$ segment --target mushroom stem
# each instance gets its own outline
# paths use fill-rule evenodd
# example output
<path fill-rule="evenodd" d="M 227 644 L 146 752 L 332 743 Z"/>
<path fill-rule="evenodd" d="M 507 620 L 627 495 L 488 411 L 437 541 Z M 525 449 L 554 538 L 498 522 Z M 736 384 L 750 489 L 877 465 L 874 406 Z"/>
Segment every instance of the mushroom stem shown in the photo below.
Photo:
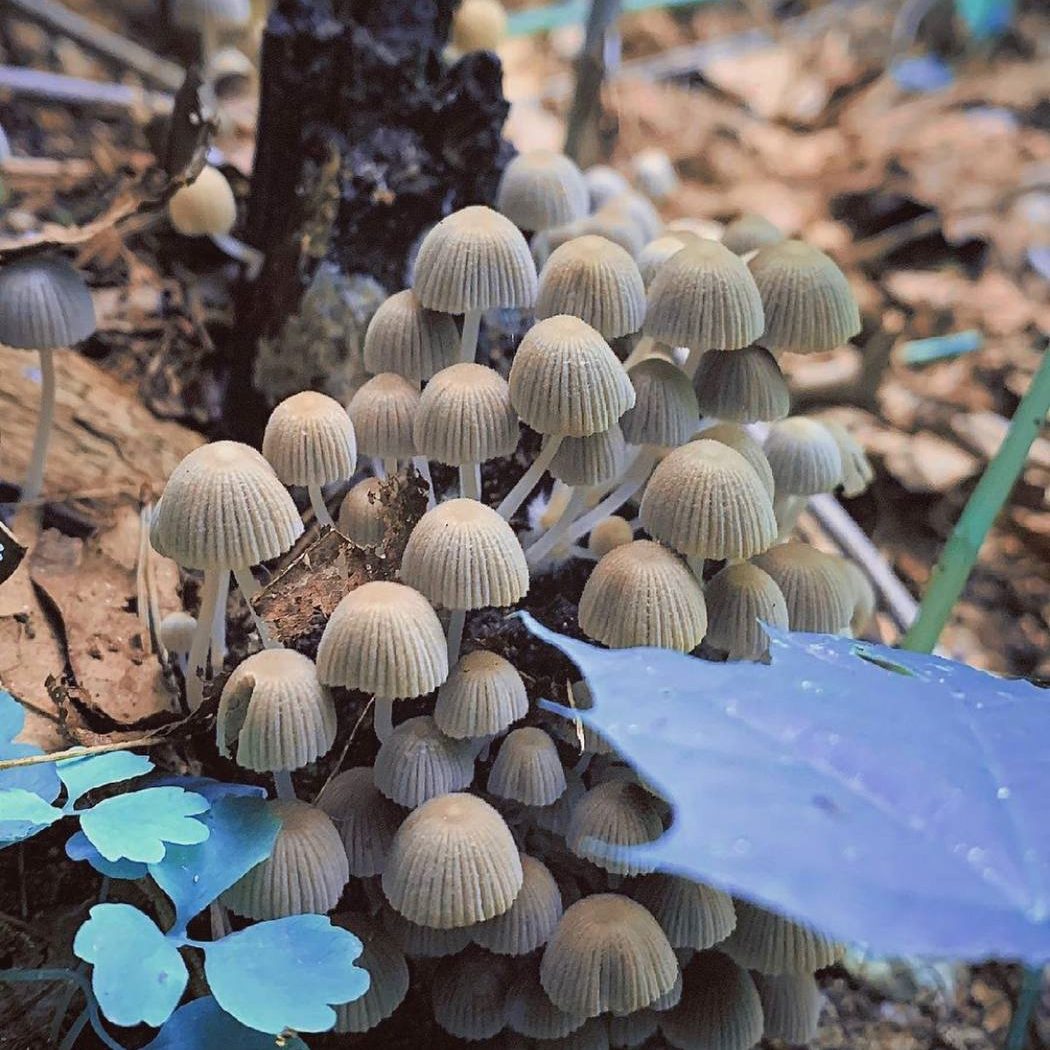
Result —
<path fill-rule="evenodd" d="M 529 468 L 496 509 L 503 518 L 509 521 L 535 487 L 550 464 L 563 440 L 562 435 L 547 435 L 541 450 Z"/>
<path fill-rule="evenodd" d="M 323 497 L 323 494 L 320 485 L 308 485 L 307 488 L 310 503 L 316 518 L 321 527 L 333 527 L 334 524 Z"/>
<path fill-rule="evenodd" d="M 382 463 L 384 472 L 386 478 L 390 478 L 394 476 L 398 473 L 398 463 L 396 457 L 383 457 Z"/>
<path fill-rule="evenodd" d="M 480 501 L 482 497 L 481 488 L 481 473 L 479 462 L 459 465 L 460 496 Z"/>
<path fill-rule="evenodd" d="M 21 502 L 30 503 L 38 499 L 42 491 L 44 470 L 54 417 L 56 384 L 54 362 L 54 350 L 42 348 L 39 352 L 41 371 L 41 400 L 30 462 L 21 494 Z"/>
<path fill-rule="evenodd" d="M 413 456 L 412 461 L 415 468 L 426 483 L 428 487 L 428 510 L 433 509 L 436 505 L 436 495 L 433 481 L 427 458 L 423 456 Z"/>
<path fill-rule="evenodd" d="M 466 610 L 453 609 L 450 614 L 447 634 L 448 656 L 449 667 L 453 667 L 459 658 L 465 624 Z"/>
<path fill-rule="evenodd" d="M 212 625 L 214 620 L 222 570 L 204 570 L 199 612 L 188 659 L 188 672 L 186 679 L 187 701 L 191 711 L 199 707 L 203 699 L 203 686 L 206 673 L 206 665 Z"/>
<path fill-rule="evenodd" d="M 263 253 L 243 242 L 227 234 L 212 234 L 211 239 L 214 244 L 227 255 L 240 263 L 244 266 L 247 279 L 252 282 L 257 279 L 261 270 L 264 260 Z"/>
<path fill-rule="evenodd" d="M 291 775 L 289 770 L 276 770 L 272 772 L 277 798 L 286 801 L 293 801 L 297 798 L 292 780 Z"/>
<path fill-rule="evenodd" d="M 569 501 L 558 521 L 541 537 L 525 551 L 527 562 L 533 568 L 552 552 L 560 542 L 564 541 L 570 528 L 580 511 L 586 505 L 587 489 L 583 486 L 575 486 L 572 491 Z"/>
<path fill-rule="evenodd" d="M 778 540 L 787 540 L 793 531 L 802 512 L 807 502 L 805 498 L 792 495 L 779 495 L 774 498 L 773 507 L 778 529 Z"/>
<path fill-rule="evenodd" d="M 209 913 L 212 937 L 213 940 L 219 940 L 228 935 L 230 931 L 225 908 L 218 900 L 212 902 L 209 908 Z"/>
<path fill-rule="evenodd" d="M 265 622 L 258 614 L 250 599 L 251 595 L 258 593 L 259 588 L 248 567 L 234 567 L 233 574 L 244 598 L 264 648 L 281 648 L 281 644 L 272 638 Z"/>
<path fill-rule="evenodd" d="M 630 499 L 644 486 L 655 463 L 657 453 L 655 447 L 643 447 L 638 453 L 634 461 L 625 473 L 620 483 L 612 493 L 588 512 L 577 519 L 569 528 L 565 541 L 570 544 L 583 537 L 598 523 L 614 513 Z"/>
<path fill-rule="evenodd" d="M 688 355 L 681 368 L 690 379 L 694 379 L 702 355 L 704 351 L 699 349 L 690 348 Z"/>
<path fill-rule="evenodd" d="M 228 571 L 223 571 L 220 575 L 215 602 L 214 614 L 211 622 L 210 639 L 211 665 L 213 675 L 221 671 L 226 653 L 226 617 L 230 575 Z"/>
<path fill-rule="evenodd" d="M 376 696 L 374 703 L 374 713 L 373 717 L 375 733 L 381 744 L 388 740 L 393 731 L 393 723 L 392 719 L 393 709 L 393 700 L 389 698 Z"/>
<path fill-rule="evenodd" d="M 583 751 L 573 768 L 573 772 L 581 777 L 585 775 L 594 756 L 591 752 Z"/>
<path fill-rule="evenodd" d="M 482 310 L 468 310 L 464 316 L 461 339 L 460 358 L 461 362 L 473 363 L 476 358 Z"/>

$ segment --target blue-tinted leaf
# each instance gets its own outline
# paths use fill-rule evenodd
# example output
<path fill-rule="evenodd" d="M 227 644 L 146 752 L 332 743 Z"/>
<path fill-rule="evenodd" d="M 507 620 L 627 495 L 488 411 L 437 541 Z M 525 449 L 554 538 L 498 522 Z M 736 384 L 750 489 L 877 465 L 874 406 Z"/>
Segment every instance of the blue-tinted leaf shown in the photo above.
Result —
<path fill-rule="evenodd" d="M 105 903 L 91 907 L 90 917 L 76 933 L 73 949 L 78 958 L 93 964 L 92 985 L 101 1010 L 115 1024 L 127 1027 L 142 1023 L 158 1026 L 166 1021 L 176 1006 L 187 984 L 187 970 L 175 944 L 167 938 L 145 914 L 130 905 Z"/>
<path fill-rule="evenodd" d="M 249 1027 L 276 1034 L 286 1028 L 302 1031 L 326 1031 L 335 1023 L 335 1013 L 331 1005 L 357 1000 L 368 989 L 369 975 L 354 964 L 363 949 L 360 941 L 348 931 L 332 925 L 326 916 L 299 915 L 261 923 L 205 945 L 205 972 L 211 991 L 222 1008 Z"/>
<path fill-rule="evenodd" d="M 43 750 L 34 745 L 12 742 L 24 729 L 25 713 L 24 709 L 7 690 L 0 689 L 0 760 L 19 758 L 43 754 Z M 48 762 L 0 771 L 0 790 L 16 788 L 32 792 L 47 802 L 53 802 L 58 795 L 61 787 L 53 763 Z"/>
<path fill-rule="evenodd" d="M 211 996 L 206 996 L 181 1006 L 170 1018 L 156 1038 L 147 1045 L 143 1050 L 276 1050 L 275 1036 L 248 1028 L 223 1011 Z M 309 1050 L 301 1040 L 294 1036 L 282 1040 L 281 1047 L 285 1050 Z"/>
<path fill-rule="evenodd" d="M 210 833 L 204 842 L 191 846 L 169 846 L 162 861 L 149 867 L 154 879 L 173 901 L 176 908 L 176 929 L 183 930 L 189 921 L 254 866 L 269 856 L 280 828 L 280 821 L 266 801 L 256 797 L 217 797 L 203 821 Z"/>
<path fill-rule="evenodd" d="M 931 54 L 903 58 L 893 62 L 890 68 L 891 75 L 897 84 L 905 90 L 913 92 L 931 92 L 941 90 L 949 86 L 954 81 L 954 75 L 950 66 L 939 56 Z"/>
<path fill-rule="evenodd" d="M 81 814 L 81 828 L 100 854 L 107 860 L 125 859 L 153 864 L 163 859 L 167 843 L 185 845 L 203 842 L 209 834 L 205 825 L 193 817 L 207 811 L 208 803 L 204 798 L 176 787 L 160 787 L 144 789 L 106 799 Z"/>
<path fill-rule="evenodd" d="M 1014 5 L 1013 0 L 956 0 L 956 9 L 966 27 L 972 36 L 979 40 L 987 39 L 1004 33 L 1009 27 L 1013 17 Z"/>
<path fill-rule="evenodd" d="M 56 764 L 57 774 L 67 790 L 67 805 L 72 805 L 86 793 L 98 787 L 142 776 L 153 769 L 153 763 L 146 757 L 127 751 L 117 751 L 65 760 Z"/>
<path fill-rule="evenodd" d="M 666 869 L 692 875 L 885 954 L 980 958 L 999 956 L 1041 962 L 1050 957 L 1050 823 L 1045 816 L 1050 784 L 1050 695 L 1022 681 L 1006 681 L 951 661 L 862 644 L 832 636 L 772 633 L 772 666 L 742 663 L 716 664 L 657 649 L 603 651 L 554 634 L 528 620 L 531 630 L 569 655 L 589 680 L 596 704 L 583 718 L 610 740 L 675 807 L 673 829 L 645 853 Z"/>
<path fill-rule="evenodd" d="M 110 878 L 123 879 L 138 879 L 148 874 L 149 869 L 146 864 L 127 860 L 109 861 L 102 857 L 87 838 L 82 831 L 77 831 L 66 842 L 65 850 L 68 857 L 75 861 L 86 861 L 99 873 Z"/>
<path fill-rule="evenodd" d="M 221 797 L 229 796 L 265 798 L 267 794 L 266 789 L 257 785 L 221 782 L 212 778 L 186 775 L 167 775 L 151 780 L 151 786 L 176 786 L 199 795 L 212 802 Z"/>
<path fill-rule="evenodd" d="M 0 845 L 10 844 L 29 837 L 63 817 L 63 811 L 48 804 L 35 793 L 18 788 L 0 790 Z"/>

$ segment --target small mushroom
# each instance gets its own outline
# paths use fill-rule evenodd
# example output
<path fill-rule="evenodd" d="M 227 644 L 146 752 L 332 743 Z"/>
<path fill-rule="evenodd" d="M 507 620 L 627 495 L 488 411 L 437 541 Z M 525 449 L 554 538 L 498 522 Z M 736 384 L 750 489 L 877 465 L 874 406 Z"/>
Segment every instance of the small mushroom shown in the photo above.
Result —
<path fill-rule="evenodd" d="M 671 195 L 677 187 L 679 182 L 673 163 L 665 151 L 651 146 L 640 151 L 632 157 L 631 163 L 634 179 L 640 190 L 653 200 L 662 201 Z"/>
<path fill-rule="evenodd" d="M 576 805 L 586 793 L 587 789 L 580 774 L 571 768 L 565 771 L 566 787 L 562 795 L 551 805 L 543 807 L 534 807 L 528 810 L 529 819 L 537 826 L 555 835 L 564 837 L 568 829 L 572 813 Z M 557 723 L 567 724 L 564 719 L 558 718 L 551 726 L 557 734 Z"/>
<path fill-rule="evenodd" d="M 582 1027 L 588 1020 L 584 1016 L 565 1012 L 553 1004 L 540 983 L 538 963 L 530 961 L 520 969 L 507 994 L 505 1015 L 508 1028 L 514 1032 L 532 1039 L 545 1041 L 564 1038 Z"/>
<path fill-rule="evenodd" d="M 336 1020 L 334 1031 L 341 1033 L 362 1033 L 372 1030 L 394 1013 L 406 997 L 410 983 L 410 975 L 405 956 L 379 923 L 369 916 L 358 913 L 343 912 L 332 917 L 333 924 L 350 931 L 362 943 L 362 952 L 355 964 L 367 972 L 370 979 L 368 988 L 363 995 L 350 1002 L 336 1006 Z"/>
<path fill-rule="evenodd" d="M 381 487 L 383 483 L 381 479 L 370 477 L 358 482 L 348 491 L 341 504 L 338 516 L 338 529 L 359 547 L 377 547 L 383 542 L 386 531 L 386 521 L 383 507 L 378 498 Z"/>
<path fill-rule="evenodd" d="M 631 847 L 652 843 L 662 835 L 664 829 L 658 802 L 649 792 L 636 783 L 625 780 L 612 780 L 592 787 L 574 808 L 566 835 L 567 845 L 574 854 L 595 864 L 614 875 L 636 875 L 653 871 L 652 863 L 637 856 Z"/>
<path fill-rule="evenodd" d="M 511 977 L 510 961 L 472 946 L 436 970 L 431 989 L 431 995 L 435 1021 L 443 1030 L 460 1039 L 474 1041 L 491 1038 L 503 1029 L 506 997 Z"/>
<path fill-rule="evenodd" d="M 877 608 L 877 597 L 871 581 L 866 573 L 854 562 L 849 559 L 832 556 L 835 563 L 846 577 L 852 592 L 854 604 L 850 622 L 851 633 L 856 637 L 861 636 L 870 624 Z"/>
<path fill-rule="evenodd" d="M 228 235 L 235 224 L 237 216 L 236 200 L 229 182 L 220 170 L 210 165 L 205 165 L 193 181 L 179 188 L 168 201 L 167 210 L 172 225 L 178 233 L 189 237 Z"/>
<path fill-rule="evenodd" d="M 797 415 L 774 423 L 769 428 L 763 447 L 775 480 L 774 509 L 777 517 L 779 537 L 784 539 L 790 534 L 809 496 L 822 492 L 831 492 L 843 479 L 842 459 L 837 443 L 827 428 L 815 420 Z"/>
<path fill-rule="evenodd" d="M 615 169 L 607 165 L 599 164 L 587 168 L 584 172 L 584 180 L 589 192 L 591 210 L 596 211 L 609 201 L 629 192 L 631 188 L 628 179 Z"/>
<path fill-rule="evenodd" d="M 470 929 L 473 942 L 490 951 L 505 956 L 526 956 L 544 945 L 563 914 L 562 900 L 558 885 L 548 868 L 540 860 L 522 853 L 520 858 L 523 872 L 522 888 L 510 909 L 499 916 L 481 923 Z"/>
<path fill-rule="evenodd" d="M 863 447 L 854 435 L 844 426 L 835 420 L 824 416 L 818 420 L 830 433 L 838 446 L 843 466 L 842 489 L 846 498 L 855 498 L 867 490 L 876 475 Z"/>
<path fill-rule="evenodd" d="M 447 929 L 438 929 L 413 923 L 403 917 L 388 904 L 383 903 L 380 914 L 383 927 L 401 950 L 411 959 L 429 959 L 446 958 L 462 952 L 470 943 L 472 929 L 466 927 Z"/>
<path fill-rule="evenodd" d="M 397 473 L 399 459 L 410 459 L 415 455 L 414 424 L 420 401 L 418 386 L 395 373 L 387 372 L 375 376 L 360 387 L 351 400 L 347 410 L 353 425 L 359 450 L 363 454 L 381 459 L 386 476 L 391 476 Z"/>
<path fill-rule="evenodd" d="M 735 927 L 736 917 L 732 898 L 724 892 L 685 877 L 662 873 L 654 873 L 645 876 L 632 883 L 628 891 L 629 895 L 649 910 L 661 926 L 673 948 L 688 948 L 700 951 L 711 947 L 725 940 Z"/>
<path fill-rule="evenodd" d="M 672 234 L 663 234 L 645 245 L 637 257 L 637 264 L 643 280 L 644 287 L 648 291 L 659 270 L 669 259 L 683 248 L 684 242 L 680 237 Z"/>
<path fill-rule="evenodd" d="M 742 423 L 779 420 L 788 415 L 790 402 L 785 378 L 772 354 L 758 345 L 730 351 L 709 350 L 700 358 L 693 380 L 700 411 L 705 417 Z"/>
<path fill-rule="evenodd" d="M 704 429 L 695 435 L 693 440 L 715 440 L 739 452 L 754 469 L 771 499 L 774 497 L 775 484 L 772 470 L 761 445 L 751 436 L 743 426 L 735 423 L 719 423 Z"/>
<path fill-rule="evenodd" d="M 591 530 L 588 537 L 588 550 L 599 560 L 607 554 L 618 547 L 631 543 L 634 538 L 634 530 L 632 525 L 622 517 L 614 515 L 601 519 Z"/>
<path fill-rule="evenodd" d="M 457 55 L 465 55 L 474 51 L 495 51 L 506 36 L 507 28 L 507 14 L 500 0 L 462 0 L 453 14 L 451 36 L 451 45 Z"/>
<path fill-rule="evenodd" d="M 662 218 L 652 202 L 644 195 L 633 190 L 628 190 L 606 201 L 596 213 L 613 213 L 618 212 L 630 218 L 636 226 L 641 237 L 639 248 L 653 239 L 662 232 L 664 225 Z M 636 249 L 631 255 L 638 254 Z"/>
<path fill-rule="evenodd" d="M 160 623 L 158 632 L 161 645 L 169 652 L 175 654 L 183 675 L 187 674 L 188 658 L 197 624 L 196 618 L 186 612 L 179 610 L 166 615 Z"/>
<path fill-rule="evenodd" d="M 408 289 L 388 297 L 377 309 L 369 323 L 365 336 L 363 354 L 365 369 L 374 374 L 393 372 L 418 384 L 458 361 L 459 334 L 450 315 L 424 309 L 413 290 Z"/>
<path fill-rule="evenodd" d="M 844 947 L 818 931 L 743 900 L 736 899 L 737 926 L 721 947 L 739 966 L 765 974 L 811 974 L 830 965 L 842 957 Z"/>
<path fill-rule="evenodd" d="M 726 226 L 722 238 L 723 245 L 739 257 L 771 245 L 778 244 L 786 239 L 782 231 L 766 218 L 756 214 L 744 214 L 735 219 Z"/>
<path fill-rule="evenodd" d="M 477 649 L 460 658 L 439 690 L 434 710 L 434 720 L 444 734 L 457 739 L 478 739 L 492 737 L 504 732 L 515 722 L 525 717 L 528 711 L 528 699 L 521 675 L 509 661 L 497 654 Z"/>
<path fill-rule="evenodd" d="M 564 225 L 585 218 L 589 209 L 589 193 L 582 174 L 572 159 L 564 154 L 543 150 L 518 153 L 505 168 L 497 192 L 497 209 L 521 230 L 530 233 Z"/>
<path fill-rule="evenodd" d="M 768 638 L 762 624 L 785 630 L 789 623 L 788 607 L 780 587 L 770 575 L 757 565 L 741 561 L 727 563 L 707 584 L 705 590 L 709 620 L 707 643 L 726 652 L 730 660 L 762 660 L 768 653 Z"/>
<path fill-rule="evenodd" d="M 526 726 L 511 731 L 503 741 L 489 774 L 487 785 L 488 793 L 498 798 L 507 799 L 529 806 L 547 806 L 553 804 L 566 789 L 565 774 L 555 745 L 550 736 L 538 727 Z"/>
<path fill-rule="evenodd" d="M 412 717 L 398 725 L 381 745 L 377 754 L 373 773 L 376 786 L 385 796 L 403 807 L 414 809 L 429 799 L 461 790 L 470 786 L 474 773 L 473 750 L 468 743 L 443 736 L 431 715 Z"/>
<path fill-rule="evenodd" d="M 768 975 L 756 973 L 753 977 L 763 1009 L 765 1038 L 796 1046 L 807 1045 L 816 1038 L 822 1006 L 822 995 L 813 975 L 807 973 L 795 974 Z"/>
<path fill-rule="evenodd" d="M 787 608 L 790 630 L 828 633 L 838 633 L 847 629 L 854 611 L 854 593 L 850 582 L 831 556 L 799 541 L 789 541 L 771 548 L 753 559 L 754 564 L 771 576 L 783 594 Z"/>
<path fill-rule="evenodd" d="M 628 208 L 614 201 L 577 223 L 558 228 L 558 231 L 551 231 L 550 247 L 551 251 L 566 240 L 589 235 L 598 236 L 613 243 L 635 258 L 650 238 L 648 227 L 641 224 Z"/>
<path fill-rule="evenodd" d="M 346 851 L 351 877 L 366 878 L 381 874 L 395 833 L 402 820 L 402 810 L 375 787 L 373 768 L 361 766 L 339 773 L 326 784 L 317 799 L 316 805 L 329 816 L 340 835 Z"/>

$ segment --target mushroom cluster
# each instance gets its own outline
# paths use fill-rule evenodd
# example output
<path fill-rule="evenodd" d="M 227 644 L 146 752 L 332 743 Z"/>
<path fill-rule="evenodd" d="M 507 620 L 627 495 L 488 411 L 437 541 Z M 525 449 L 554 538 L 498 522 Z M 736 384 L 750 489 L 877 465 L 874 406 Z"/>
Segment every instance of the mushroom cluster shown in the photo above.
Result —
<path fill-rule="evenodd" d="M 609 168 L 582 173 L 564 155 L 523 153 L 506 170 L 496 209 L 472 205 L 440 221 L 420 243 L 413 287 L 396 293 L 375 314 L 364 347 L 372 377 L 346 406 L 313 391 L 295 395 L 273 410 L 260 453 L 227 441 L 202 447 L 174 471 L 157 509 L 152 538 L 157 549 L 203 575 L 200 612 L 169 629 L 185 641 L 190 696 L 199 703 L 209 662 L 218 673 L 229 575 L 250 595 L 253 566 L 285 554 L 306 526 L 285 486 L 305 488 L 318 528 L 333 527 L 327 499 L 343 496 L 336 527 L 359 546 L 382 542 L 379 480 L 412 461 L 429 480 L 431 462 L 457 468 L 458 482 L 437 493 L 407 539 L 397 577 L 364 583 L 344 595 L 326 624 L 314 657 L 274 646 L 260 623 L 263 648 L 232 670 L 221 691 L 216 726 L 218 749 L 246 769 L 272 774 L 282 827 L 273 853 L 225 894 L 225 905 L 252 919 L 341 908 L 335 919 L 361 937 L 372 982 L 366 997 L 339 1010 L 338 1031 L 366 1032 L 394 1013 L 414 982 L 427 986 L 436 1025 L 463 1041 L 506 1039 L 549 1050 L 635 1048 L 659 1031 L 676 1050 L 747 1050 L 765 1034 L 798 1043 L 812 1037 L 821 1001 L 812 975 L 838 958 L 841 947 L 815 931 L 691 879 L 652 870 L 634 848 L 662 837 L 672 822 L 670 807 L 598 734 L 539 709 L 524 677 L 489 634 L 475 638 L 469 619 L 480 610 L 515 608 L 527 597 L 531 580 L 571 556 L 594 562 L 577 608 L 580 631 L 602 646 L 657 646 L 714 659 L 765 660 L 764 623 L 797 630 L 860 631 L 873 611 L 872 588 L 858 568 L 791 537 L 808 497 L 840 488 L 856 495 L 872 475 L 858 443 L 840 427 L 791 414 L 778 355 L 831 350 L 860 331 L 859 313 L 843 274 L 827 256 L 751 216 L 730 223 L 723 243 L 683 227 L 665 228 L 652 205 Z M 372 764 L 333 769 L 315 802 L 299 798 L 291 773 L 324 758 L 334 744 L 345 689 L 372 697 L 377 748 Z M 481 325 L 493 309 L 533 315 L 506 375 L 477 360 Z M 483 498 L 497 481 L 484 467 L 516 451 L 522 422 L 539 436 L 539 452 L 495 507 Z M 547 472 L 555 479 L 542 514 L 520 512 Z M 570 705 L 589 706 L 587 683 L 564 683 Z M 372 476 L 357 477 L 359 451 Z"/>

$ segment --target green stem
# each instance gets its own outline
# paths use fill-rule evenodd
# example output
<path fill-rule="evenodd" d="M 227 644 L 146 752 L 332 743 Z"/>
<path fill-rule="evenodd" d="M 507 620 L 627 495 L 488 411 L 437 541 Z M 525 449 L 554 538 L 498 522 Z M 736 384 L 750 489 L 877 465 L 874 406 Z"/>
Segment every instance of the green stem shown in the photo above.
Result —
<path fill-rule="evenodd" d="M 1040 997 L 1042 982 L 1042 967 L 1027 966 L 1022 969 L 1022 984 L 1005 1045 L 1004 1050 L 1025 1050 L 1032 1016 Z"/>

